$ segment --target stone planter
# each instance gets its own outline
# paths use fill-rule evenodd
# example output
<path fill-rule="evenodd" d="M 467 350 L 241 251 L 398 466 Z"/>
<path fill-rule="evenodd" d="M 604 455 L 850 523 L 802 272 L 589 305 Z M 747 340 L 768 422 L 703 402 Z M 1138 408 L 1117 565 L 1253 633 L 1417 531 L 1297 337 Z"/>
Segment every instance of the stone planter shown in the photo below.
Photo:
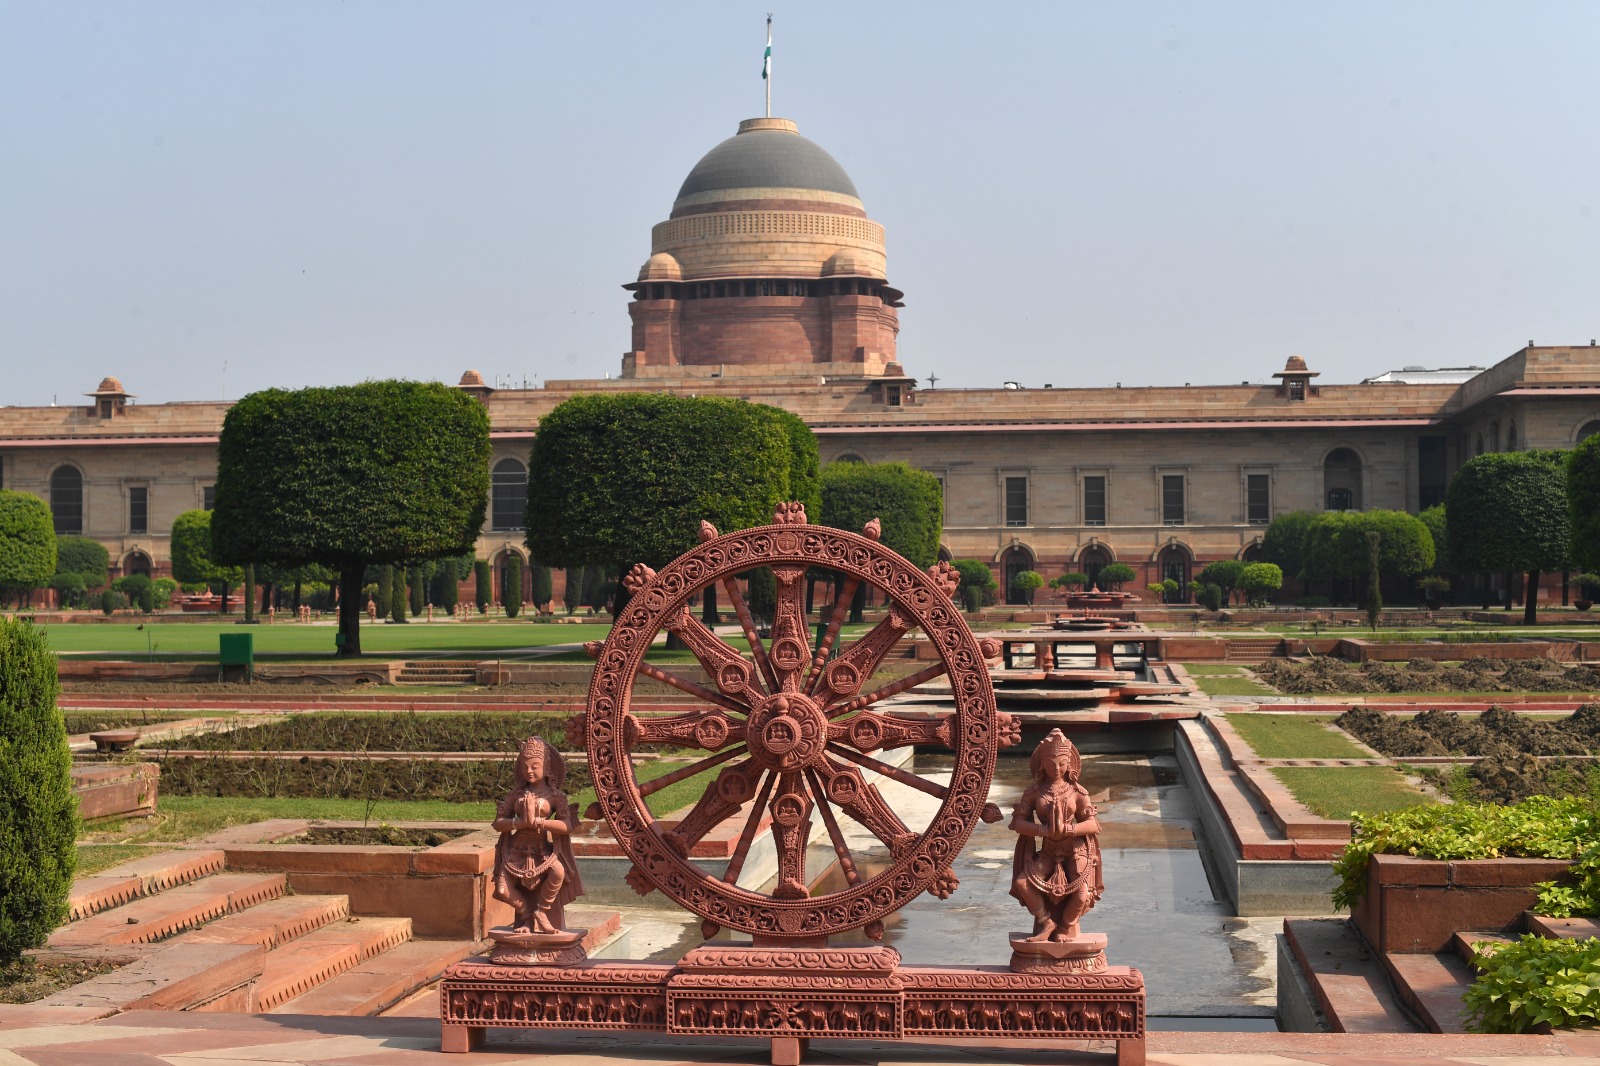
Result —
<path fill-rule="evenodd" d="M 1352 913 L 1352 920 L 1371 946 L 1380 952 L 1433 953 L 1445 950 L 1456 931 L 1500 932 L 1512 927 L 1535 902 L 1535 883 L 1554 880 L 1567 873 L 1570 863 L 1564 860 L 1518 858 L 1446 861 L 1395 855 L 1374 855 L 1367 866 L 1367 892 Z"/>

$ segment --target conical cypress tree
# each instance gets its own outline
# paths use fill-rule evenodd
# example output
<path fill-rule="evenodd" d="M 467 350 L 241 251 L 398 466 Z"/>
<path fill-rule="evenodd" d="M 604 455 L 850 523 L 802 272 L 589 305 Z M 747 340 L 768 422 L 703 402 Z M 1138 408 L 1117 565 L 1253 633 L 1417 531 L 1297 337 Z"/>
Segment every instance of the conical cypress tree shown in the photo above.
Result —
<path fill-rule="evenodd" d="M 408 623 L 407 610 L 409 596 L 405 581 L 406 575 L 406 569 L 398 566 L 393 568 L 394 576 L 390 607 L 390 621 L 396 623 Z"/>
<path fill-rule="evenodd" d="M 520 556 L 513 553 L 507 553 L 505 565 L 505 587 L 502 594 L 505 613 L 508 618 L 515 617 L 519 614 L 523 600 L 523 562 Z"/>
<path fill-rule="evenodd" d="M 426 606 L 426 587 L 423 577 L 422 567 L 411 567 L 408 575 L 409 585 L 409 604 L 411 616 L 415 617 L 423 614 Z"/>
<path fill-rule="evenodd" d="M 379 568 L 376 593 L 374 599 L 375 606 L 380 617 L 388 614 L 392 605 L 394 570 L 393 566 L 384 566 Z"/>
<path fill-rule="evenodd" d="M 474 602 L 480 614 L 484 613 L 492 601 L 491 572 L 489 563 L 485 560 L 475 560 L 474 565 L 474 577 L 475 581 Z"/>
<path fill-rule="evenodd" d="M 57 663 L 42 633 L 30 625 L 0 620 L 0 966 L 14 963 L 26 949 L 39 946 L 68 915 L 67 901 L 76 865 L 75 837 L 77 814 L 70 779 L 71 757 L 58 701 Z"/>

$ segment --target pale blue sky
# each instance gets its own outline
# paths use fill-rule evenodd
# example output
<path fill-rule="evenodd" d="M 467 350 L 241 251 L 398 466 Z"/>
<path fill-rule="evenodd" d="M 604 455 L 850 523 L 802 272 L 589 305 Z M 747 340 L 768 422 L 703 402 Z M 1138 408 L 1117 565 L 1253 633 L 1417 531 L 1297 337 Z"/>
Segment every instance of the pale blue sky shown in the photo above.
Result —
<path fill-rule="evenodd" d="M 906 292 L 899 351 L 909 373 L 951 386 L 1261 381 L 1297 352 L 1335 383 L 1406 365 L 1489 365 L 1526 343 L 1584 343 L 1600 333 L 1599 3 L 1081 4 L 787 4 L 776 1 L 774 109 L 838 158 L 889 235 L 889 280 Z M 701 155 L 761 109 L 765 3 L 700 4 L 0 2 L 0 404 L 68 403 L 114 372 L 145 402 L 239 396 L 249 390 L 400 376 L 454 380 L 468 367 L 515 381 L 614 375 L 629 341 L 625 294 L 684 175 Z"/>

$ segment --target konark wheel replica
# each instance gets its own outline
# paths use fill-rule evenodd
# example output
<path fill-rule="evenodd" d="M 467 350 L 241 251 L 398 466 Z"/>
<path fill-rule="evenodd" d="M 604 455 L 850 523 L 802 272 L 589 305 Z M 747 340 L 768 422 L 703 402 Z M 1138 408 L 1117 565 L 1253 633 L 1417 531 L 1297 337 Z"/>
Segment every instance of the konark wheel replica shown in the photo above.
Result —
<path fill-rule="evenodd" d="M 623 580 L 632 597 L 604 643 L 588 646 L 597 662 L 582 723 L 599 809 L 634 865 L 628 880 L 642 893 L 654 888 L 703 919 L 705 936 L 727 927 L 769 942 L 815 941 L 856 928 L 881 939 L 884 918 L 926 890 L 946 898 L 958 883 L 950 867 L 980 817 L 996 822 L 1001 812 L 986 801 L 999 746 L 1020 739 L 1015 719 L 997 712 L 984 654 L 951 600 L 960 578 L 947 562 L 922 571 L 879 543 L 876 520 L 861 535 L 808 524 L 801 504 L 780 504 L 773 525 L 722 535 L 702 522 L 700 544 L 658 572 L 638 564 Z M 713 782 L 685 817 L 671 829 L 656 821 L 644 799 L 662 788 L 718 766 Z M 750 656 L 732 647 L 690 613 L 688 600 L 719 583 L 749 640 Z M 883 715 L 873 705 L 942 675 L 949 676 L 955 711 L 936 715 Z M 871 770 L 938 798 L 938 810 L 920 832 L 909 828 L 862 771 Z M 875 672 L 893 647 L 915 627 L 926 632 L 939 661 L 898 680 L 869 687 Z M 949 786 L 932 783 L 878 759 L 873 754 L 909 745 L 942 746 L 954 754 Z M 820 816 L 846 884 L 842 890 L 811 897 L 805 859 L 814 815 Z M 883 621 L 829 658 L 856 589 L 862 583 L 887 594 L 891 605 Z M 717 877 L 688 860 L 694 845 L 753 800 L 727 868 Z M 641 674 L 676 688 L 702 704 L 688 713 L 640 717 L 631 712 L 634 678 Z M 664 629 L 682 639 L 714 682 L 710 688 L 643 661 L 646 651 Z M 779 874 L 770 895 L 735 884 L 766 815 L 770 816 Z M 776 605 L 769 639 L 763 642 L 734 578 L 768 566 L 776 580 Z M 640 783 L 629 754 L 644 744 L 699 749 L 709 754 L 668 775 Z M 811 566 L 841 574 L 815 654 L 805 612 L 805 575 Z M 852 855 L 838 819 L 841 812 L 871 833 L 889 852 L 888 866 L 866 877 Z"/>

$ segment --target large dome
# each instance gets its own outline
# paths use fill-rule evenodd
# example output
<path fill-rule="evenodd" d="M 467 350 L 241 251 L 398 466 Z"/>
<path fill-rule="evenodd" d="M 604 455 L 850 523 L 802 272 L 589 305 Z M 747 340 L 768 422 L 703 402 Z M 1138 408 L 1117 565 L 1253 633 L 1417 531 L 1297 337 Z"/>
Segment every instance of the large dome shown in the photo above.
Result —
<path fill-rule="evenodd" d="M 739 132 L 713 148 L 695 165 L 679 189 L 678 200 L 701 194 L 740 189 L 802 189 L 829 192 L 858 199 L 856 188 L 842 167 L 823 148 L 798 134 L 796 125 L 787 119 L 754 119 L 741 122 Z"/>

